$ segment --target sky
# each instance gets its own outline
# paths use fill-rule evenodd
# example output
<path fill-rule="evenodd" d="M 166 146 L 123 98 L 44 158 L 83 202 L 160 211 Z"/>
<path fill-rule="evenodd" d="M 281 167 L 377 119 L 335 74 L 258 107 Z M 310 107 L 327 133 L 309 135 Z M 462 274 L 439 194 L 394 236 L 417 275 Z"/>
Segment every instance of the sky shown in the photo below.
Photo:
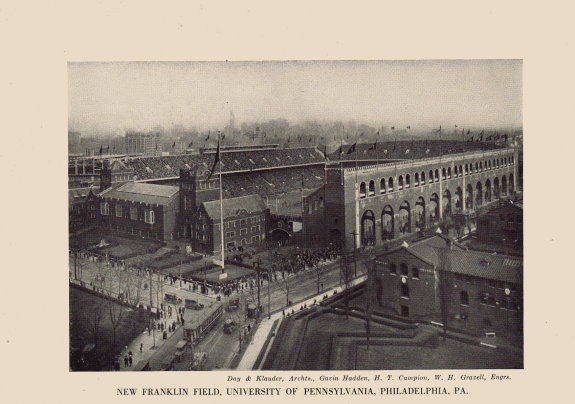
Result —
<path fill-rule="evenodd" d="M 370 124 L 403 126 L 410 125 L 412 129 L 435 127 L 507 127 L 518 128 L 522 126 L 522 62 L 518 60 L 439 60 L 435 61 L 326 61 L 230 62 L 94 62 L 68 63 L 69 129 L 86 134 L 110 133 L 123 134 L 125 130 L 149 130 L 159 126 L 167 128 L 177 125 L 202 129 L 223 128 L 233 111 L 237 123 L 283 118 L 295 123 L 308 120 L 331 121 L 353 121 Z"/>

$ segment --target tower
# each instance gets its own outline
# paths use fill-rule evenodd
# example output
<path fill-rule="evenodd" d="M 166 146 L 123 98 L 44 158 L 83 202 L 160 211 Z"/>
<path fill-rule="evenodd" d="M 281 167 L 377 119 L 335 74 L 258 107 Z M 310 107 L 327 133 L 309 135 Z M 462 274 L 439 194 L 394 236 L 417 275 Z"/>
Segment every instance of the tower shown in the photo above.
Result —
<path fill-rule="evenodd" d="M 179 182 L 180 194 L 180 222 L 182 226 L 181 234 L 185 237 L 191 237 L 193 233 L 193 225 L 197 218 L 198 209 L 203 202 L 215 200 L 219 199 L 219 177 L 213 174 L 208 181 L 209 171 L 202 167 L 197 165 L 189 169 L 181 169 Z"/>

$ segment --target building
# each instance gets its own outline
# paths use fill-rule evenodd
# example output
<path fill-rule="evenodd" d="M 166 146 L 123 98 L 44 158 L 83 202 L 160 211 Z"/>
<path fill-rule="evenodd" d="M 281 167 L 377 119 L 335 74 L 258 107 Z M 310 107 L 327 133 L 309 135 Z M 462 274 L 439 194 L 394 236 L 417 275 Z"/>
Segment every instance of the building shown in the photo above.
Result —
<path fill-rule="evenodd" d="M 182 169 L 180 173 L 180 233 L 184 239 L 190 239 L 194 248 L 211 254 L 218 254 L 221 250 L 221 222 L 219 194 L 219 175 L 210 176 L 210 172 L 202 166 L 197 165 L 189 169 Z M 222 210 L 224 221 L 224 244 L 228 250 L 234 250 L 240 246 L 258 244 L 266 238 L 267 225 L 269 218 L 269 212 L 260 196 L 255 194 L 223 199 Z"/>
<path fill-rule="evenodd" d="M 179 209 L 179 187 L 171 186 L 131 182 L 113 186 L 99 193 L 98 197 L 99 207 L 96 220 L 101 226 L 121 235 L 135 236 L 162 241 L 174 240 L 177 236 L 177 221 Z"/>
<path fill-rule="evenodd" d="M 396 155 L 387 154 L 387 149 L 378 153 L 384 158 L 376 159 L 366 153 L 369 145 L 357 145 L 357 161 L 332 161 L 326 165 L 326 182 L 324 186 L 304 199 L 303 232 L 309 237 L 321 243 L 342 243 L 349 250 L 363 246 L 383 244 L 386 240 L 399 238 L 426 229 L 434 227 L 448 217 L 459 212 L 473 214 L 500 199 L 508 197 L 516 192 L 517 164 L 517 150 L 508 148 L 487 148 L 483 150 L 474 150 L 478 147 L 473 142 L 474 151 L 465 149 L 470 142 L 445 142 L 434 146 L 436 150 L 432 151 L 424 146 L 416 148 L 408 142 L 398 142 Z"/>
<path fill-rule="evenodd" d="M 511 201 L 507 201 L 503 204 L 495 207 L 477 218 L 477 235 L 478 239 L 487 242 L 492 242 L 501 243 L 508 246 L 513 246 L 522 251 L 523 233 L 523 204 Z"/>
<path fill-rule="evenodd" d="M 161 155 L 162 149 L 160 132 L 151 132 L 147 133 L 137 132 L 127 132 L 125 136 L 125 140 L 126 154 L 133 155 L 139 154 L 147 156 Z"/>
<path fill-rule="evenodd" d="M 71 233 L 81 228 L 91 221 L 96 219 L 97 199 L 96 193 L 98 189 L 90 187 L 71 189 L 68 191 L 69 209 L 69 229 Z"/>
<path fill-rule="evenodd" d="M 124 163 L 120 160 L 115 160 L 110 163 L 109 161 L 105 160 L 101 169 L 100 174 L 100 190 L 103 191 L 108 188 L 114 186 L 118 184 L 125 183 L 133 180 L 134 174 L 133 168 L 129 167 Z"/>
<path fill-rule="evenodd" d="M 468 250 L 439 234 L 409 244 L 405 243 L 400 247 L 377 256 L 375 260 L 375 278 L 378 303 L 389 312 L 413 320 L 441 323 L 449 328 L 475 334 L 494 333 L 508 337 L 522 336 L 523 331 L 523 290 L 523 263 L 521 258 L 499 254 Z"/>

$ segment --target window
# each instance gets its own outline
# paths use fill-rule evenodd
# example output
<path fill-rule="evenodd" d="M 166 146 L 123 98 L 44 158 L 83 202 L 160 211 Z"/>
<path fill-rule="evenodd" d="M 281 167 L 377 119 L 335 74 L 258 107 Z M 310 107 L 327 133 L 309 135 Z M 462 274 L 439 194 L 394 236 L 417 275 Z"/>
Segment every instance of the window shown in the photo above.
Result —
<path fill-rule="evenodd" d="M 442 168 L 442 179 L 445 180 L 446 178 L 446 169 L 444 168 Z"/>
<path fill-rule="evenodd" d="M 247 224 L 247 219 L 241 219 L 240 221 L 240 225 L 242 226 Z"/>
<path fill-rule="evenodd" d="M 260 231 L 260 226 L 258 225 L 256 226 L 252 226 L 251 229 L 252 233 L 255 233 Z"/>
<path fill-rule="evenodd" d="M 450 178 L 451 178 L 452 174 L 451 173 L 451 167 L 448 167 L 447 172 L 447 177 Z"/>
<path fill-rule="evenodd" d="M 393 191 L 393 187 L 394 183 L 393 177 L 390 177 L 388 181 L 388 191 L 391 192 Z"/>
<path fill-rule="evenodd" d="M 408 188 L 410 187 L 411 183 L 411 179 L 409 174 L 407 174 L 405 178 L 405 187 Z"/>
<path fill-rule="evenodd" d="M 375 195 L 375 183 L 372 179 L 369 183 L 369 191 L 368 195 L 371 196 Z"/>
<path fill-rule="evenodd" d="M 244 228 L 240 229 L 240 235 L 244 235 L 247 234 L 247 228 Z"/>
<path fill-rule="evenodd" d="M 88 208 L 89 215 L 90 216 L 88 217 L 92 219 L 96 217 L 96 215 L 95 210 L 96 212 L 96 207 L 92 204 L 90 204 Z"/>
<path fill-rule="evenodd" d="M 414 185 L 415 187 L 419 186 L 419 173 L 415 173 L 414 181 Z"/>
<path fill-rule="evenodd" d="M 465 291 L 461 291 L 460 294 L 460 304 L 465 305 L 469 305 L 469 297 L 467 292 Z"/>
<path fill-rule="evenodd" d="M 227 242 L 227 246 L 228 248 L 232 248 L 235 247 L 235 242 L 233 241 L 229 241 L 231 242 Z"/>
<path fill-rule="evenodd" d="M 254 236 L 252 236 L 252 242 L 256 242 L 260 240 L 260 236 L 258 235 Z"/>
<path fill-rule="evenodd" d="M 403 177 L 401 174 L 398 178 L 398 190 L 402 190 L 403 188 Z"/>
<path fill-rule="evenodd" d="M 396 264 L 392 263 L 391 265 L 390 263 L 390 274 L 396 275 L 397 273 L 397 268 Z"/>
<path fill-rule="evenodd" d="M 406 276 L 408 276 L 408 268 L 407 264 L 403 263 L 400 263 L 400 269 L 401 275 Z"/>
<path fill-rule="evenodd" d="M 412 277 L 415 279 L 419 279 L 419 269 L 415 267 L 413 267 L 412 270 Z"/>
<path fill-rule="evenodd" d="M 121 205 L 115 205 L 115 213 L 116 217 L 122 217 L 123 215 L 123 210 Z"/>
<path fill-rule="evenodd" d="M 361 198 L 365 198 L 366 196 L 366 186 L 365 182 L 361 182 L 359 190 L 359 197 Z"/>
<path fill-rule="evenodd" d="M 430 170 L 429 173 L 429 183 L 433 183 L 434 179 L 434 174 L 432 170 Z"/>
<path fill-rule="evenodd" d="M 439 180 L 439 171 L 437 168 L 435 171 L 435 176 L 434 174 L 435 180 L 435 182 L 438 182 Z"/>
<path fill-rule="evenodd" d="M 323 197 L 320 197 L 319 200 L 319 206 L 320 208 L 324 206 L 324 202 Z M 260 218 L 259 217 L 258 215 L 258 222 Z"/>
<path fill-rule="evenodd" d="M 425 172 L 421 172 L 421 184 L 422 186 L 425 185 L 425 180 L 426 180 L 425 176 Z"/>
<path fill-rule="evenodd" d="M 229 238 L 234 237 L 235 237 L 235 231 L 230 231 L 232 232 L 227 232 L 226 231 L 225 236 Z"/>
<path fill-rule="evenodd" d="M 138 212 L 137 207 L 132 207 L 134 206 L 130 207 L 130 219 L 133 220 L 138 220 Z"/>
<path fill-rule="evenodd" d="M 108 202 L 103 202 L 101 203 L 100 204 L 100 211 L 101 215 L 109 215 L 109 206 Z"/>
<path fill-rule="evenodd" d="M 401 308 L 401 316 L 404 317 L 409 317 L 409 307 L 407 306 L 402 305 Z"/>
<path fill-rule="evenodd" d="M 404 298 L 409 298 L 410 296 L 409 288 L 407 284 L 401 284 L 401 297 Z"/>
<path fill-rule="evenodd" d="M 145 223 L 154 224 L 155 222 L 155 212 L 152 210 L 146 210 L 145 213 L 145 219 L 144 217 Z"/>

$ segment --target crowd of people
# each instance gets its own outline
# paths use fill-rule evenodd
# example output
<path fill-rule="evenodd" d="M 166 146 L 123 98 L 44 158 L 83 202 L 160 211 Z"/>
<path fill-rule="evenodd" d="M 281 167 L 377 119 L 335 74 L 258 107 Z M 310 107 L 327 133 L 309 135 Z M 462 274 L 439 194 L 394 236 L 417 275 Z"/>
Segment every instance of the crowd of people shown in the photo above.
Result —
<path fill-rule="evenodd" d="M 250 171 L 268 168 L 285 167 L 304 164 L 318 164 L 324 161 L 323 155 L 314 147 L 304 147 L 300 148 L 286 149 L 282 148 L 244 151 L 231 151 L 221 153 L 222 172 Z M 180 169 L 192 168 L 197 165 L 203 166 L 207 169 L 211 168 L 214 160 L 214 153 L 207 153 L 195 155 L 191 154 L 137 158 L 125 161 L 127 166 L 133 168 L 135 176 L 140 180 L 145 179 L 157 178 L 178 177 Z"/>

